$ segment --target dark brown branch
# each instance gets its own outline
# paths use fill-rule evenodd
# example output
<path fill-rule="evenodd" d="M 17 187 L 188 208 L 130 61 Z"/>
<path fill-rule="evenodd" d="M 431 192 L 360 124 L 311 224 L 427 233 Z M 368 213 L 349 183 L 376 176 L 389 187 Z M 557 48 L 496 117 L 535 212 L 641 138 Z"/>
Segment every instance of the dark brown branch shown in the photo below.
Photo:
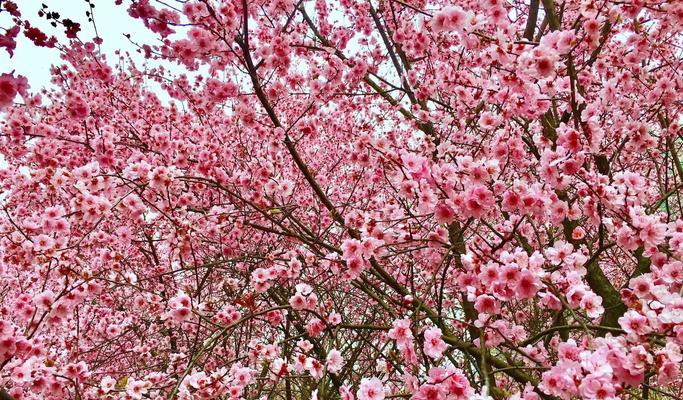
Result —
<path fill-rule="evenodd" d="M 553 0 L 542 0 L 543 5 L 546 13 L 546 17 L 549 25 L 552 31 L 559 30 L 561 25 L 561 22 L 556 14 L 554 2 Z"/>
<path fill-rule="evenodd" d="M 527 22 L 523 36 L 525 38 L 529 41 L 533 41 L 538 15 L 539 8 L 539 4 L 540 4 L 539 0 L 531 0 Z"/>

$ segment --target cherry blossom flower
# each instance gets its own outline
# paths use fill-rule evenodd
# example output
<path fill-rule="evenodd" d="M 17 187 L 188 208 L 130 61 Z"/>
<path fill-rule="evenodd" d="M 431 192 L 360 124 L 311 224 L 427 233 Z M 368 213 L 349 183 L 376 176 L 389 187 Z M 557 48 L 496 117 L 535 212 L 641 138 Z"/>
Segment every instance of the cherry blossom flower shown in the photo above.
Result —
<path fill-rule="evenodd" d="M 340 371 L 344 364 L 344 359 L 343 361 L 342 355 L 340 351 L 336 349 L 331 349 L 328 353 L 326 361 L 327 370 L 331 373 L 336 374 Z"/>
<path fill-rule="evenodd" d="M 449 346 L 442 340 L 442 331 L 437 327 L 432 327 L 427 329 L 424 333 L 425 338 L 424 347 L 425 354 L 434 359 L 438 359 L 441 358 L 444 352 Z"/>
<path fill-rule="evenodd" d="M 468 17 L 462 8 L 455 6 L 447 7 L 443 9 L 435 15 L 431 22 L 433 30 L 437 32 L 447 30 L 457 30 L 461 29 L 465 26 L 465 22 Z"/>
<path fill-rule="evenodd" d="M 385 397 L 384 391 L 384 387 L 381 381 L 378 378 L 375 377 L 371 378 L 362 378 L 357 394 L 357 400 L 383 400 Z"/>
<path fill-rule="evenodd" d="M 129 378 L 126 385 L 126 392 L 131 398 L 136 399 L 142 399 L 145 394 L 147 393 L 148 389 L 148 383 L 141 380 L 137 380 Z"/>
<path fill-rule="evenodd" d="M 16 76 L 13 74 L 4 73 L 0 75 L 0 110 L 1 110 L 11 104 L 17 94 L 26 95 L 28 86 L 26 78 L 20 75 Z"/>
<path fill-rule="evenodd" d="M 102 378 L 101 383 L 101 387 L 103 391 L 105 394 L 110 392 L 115 389 L 114 388 L 116 384 L 116 380 L 110 376 L 106 376 Z"/>
<path fill-rule="evenodd" d="M 619 323 L 624 330 L 628 333 L 633 333 L 639 335 L 643 335 L 651 332 L 651 328 L 649 326 L 647 318 L 634 311 L 631 310 L 626 312 L 623 316 L 619 318 Z"/>

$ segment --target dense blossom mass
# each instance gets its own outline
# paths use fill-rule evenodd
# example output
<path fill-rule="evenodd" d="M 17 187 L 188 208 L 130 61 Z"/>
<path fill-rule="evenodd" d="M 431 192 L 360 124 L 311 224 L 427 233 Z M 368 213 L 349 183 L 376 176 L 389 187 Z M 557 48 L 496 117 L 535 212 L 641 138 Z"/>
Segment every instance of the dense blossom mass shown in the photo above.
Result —
<path fill-rule="evenodd" d="M 130 51 L 104 55 L 99 49 L 109 38 L 87 37 L 81 26 L 108 23 L 91 0 L 83 2 L 83 21 L 61 19 L 57 1 L 47 1 L 38 15 L 28 14 L 17 0 L 0 2 L 0 49 L 12 56 L 20 45 L 54 48 L 64 61 L 52 67 L 52 87 L 39 90 L 25 71 L 2 65 L 0 81 L 0 397 L 18 399 L 434 399 L 682 399 L 683 331 L 683 1 L 667 0 L 108 0 L 129 14 L 130 24 L 159 38 L 151 42 L 129 34 Z"/>

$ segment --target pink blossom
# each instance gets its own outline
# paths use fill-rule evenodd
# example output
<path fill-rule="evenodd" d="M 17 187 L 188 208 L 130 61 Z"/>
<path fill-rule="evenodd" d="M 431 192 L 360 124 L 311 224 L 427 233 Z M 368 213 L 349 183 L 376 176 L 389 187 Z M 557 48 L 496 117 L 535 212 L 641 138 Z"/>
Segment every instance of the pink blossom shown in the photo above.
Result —
<path fill-rule="evenodd" d="M 431 22 L 432 27 L 436 33 L 445 30 L 459 30 L 464 27 L 467 16 L 463 9 L 457 6 L 451 6 L 443 9 L 435 15 Z"/>
<path fill-rule="evenodd" d="M 336 349 L 331 349 L 328 353 L 326 361 L 327 369 L 330 373 L 336 374 L 340 371 L 344 364 L 344 359 L 343 361 L 342 355 L 340 351 Z"/>
<path fill-rule="evenodd" d="M 444 352 L 449 346 L 442 340 L 442 331 L 437 327 L 432 327 L 427 329 L 424 333 L 424 348 L 425 354 L 434 359 L 438 359 L 441 358 Z"/>
<path fill-rule="evenodd" d="M 16 76 L 13 73 L 11 74 L 4 73 L 0 75 L 0 110 L 1 110 L 11 104 L 17 94 L 21 94 L 22 96 L 26 96 L 27 82 L 26 78 L 20 75 Z"/>
<path fill-rule="evenodd" d="M 412 333 L 410 329 L 410 321 L 406 319 L 401 319 L 393 321 L 392 328 L 388 331 L 388 335 L 391 339 L 396 340 L 399 345 L 402 345 L 412 341 L 413 337 Z"/>
<path fill-rule="evenodd" d="M 342 385 L 339 390 L 340 395 L 342 400 L 355 400 L 353 393 L 351 392 L 351 388 L 347 385 Z"/>
<path fill-rule="evenodd" d="M 42 235 L 37 236 L 34 240 L 34 249 L 38 252 L 43 252 L 50 249 L 54 246 L 54 240 L 50 236 L 42 234 Z"/>
<path fill-rule="evenodd" d="M 148 389 L 148 383 L 144 381 L 129 378 L 126 385 L 126 392 L 131 398 L 138 399 L 142 399 L 145 394 L 147 393 Z"/>
<path fill-rule="evenodd" d="M 597 318 L 603 314 L 604 310 L 602 306 L 602 298 L 596 295 L 591 293 L 587 293 L 582 297 L 580 304 L 581 308 L 585 310 L 589 318 Z"/>
<path fill-rule="evenodd" d="M 296 294 L 290 298 L 289 303 L 294 310 L 302 310 L 306 308 L 306 301 L 305 297 L 298 293 Z"/>
<path fill-rule="evenodd" d="M 537 293 L 540 288 L 540 280 L 532 272 L 528 271 L 523 271 L 521 275 L 515 288 L 516 293 L 520 299 L 525 299 L 533 297 Z"/>
<path fill-rule="evenodd" d="M 582 396 L 585 398 L 594 399 L 616 399 L 615 395 L 616 391 L 608 377 L 602 376 L 596 376 L 591 374 L 584 378 L 581 383 L 579 388 Z"/>
<path fill-rule="evenodd" d="M 116 384 L 116 380 L 113 378 L 109 376 L 105 376 L 101 381 L 101 387 L 104 392 L 104 393 L 108 393 L 113 390 Z"/>
<path fill-rule="evenodd" d="M 477 297 L 475 304 L 475 308 L 479 313 L 495 314 L 499 312 L 499 306 L 495 298 L 489 295 L 482 295 Z"/>
<path fill-rule="evenodd" d="M 337 325 L 341 323 L 342 322 L 342 318 L 340 314 L 335 312 L 332 312 L 328 317 L 328 323 L 331 325 Z"/>
<path fill-rule="evenodd" d="M 51 290 L 47 290 L 40 293 L 34 298 L 34 302 L 37 307 L 44 309 L 50 309 L 55 299 L 55 295 Z"/>
<path fill-rule="evenodd" d="M 362 378 L 357 394 L 357 400 L 383 400 L 385 397 L 384 391 L 384 387 L 381 381 L 377 378 L 373 377 L 374 378 Z"/>
<path fill-rule="evenodd" d="M 680 365 L 676 363 L 669 361 L 665 361 L 657 371 L 658 375 L 658 383 L 661 385 L 667 385 L 679 380 L 681 376 Z"/>
<path fill-rule="evenodd" d="M 436 206 L 434 213 L 437 222 L 442 223 L 448 223 L 452 222 L 455 218 L 455 212 L 449 205 L 442 203 Z"/>
<path fill-rule="evenodd" d="M 635 311 L 629 310 L 623 316 L 619 318 L 619 323 L 622 328 L 628 333 L 633 333 L 639 335 L 644 335 L 652 331 L 649 326 L 647 318 Z"/>

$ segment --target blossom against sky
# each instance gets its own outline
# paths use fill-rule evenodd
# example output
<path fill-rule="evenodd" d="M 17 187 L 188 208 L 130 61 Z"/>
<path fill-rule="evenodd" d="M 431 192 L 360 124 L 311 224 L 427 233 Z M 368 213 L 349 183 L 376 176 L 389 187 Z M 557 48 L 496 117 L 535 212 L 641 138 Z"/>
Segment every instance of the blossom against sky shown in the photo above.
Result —
<path fill-rule="evenodd" d="M 48 11 L 57 11 L 61 18 L 68 18 L 80 24 L 79 39 L 85 42 L 91 41 L 98 35 L 103 41 L 99 49 L 108 57 L 114 59 L 116 50 L 128 51 L 135 62 L 141 62 L 145 59 L 135 52 L 136 46 L 123 35 L 131 33 L 131 41 L 152 43 L 157 41 L 156 37 L 143 26 L 141 22 L 130 18 L 125 7 L 117 7 L 113 1 L 92 0 L 95 6 L 92 10 L 95 24 L 89 21 L 86 13 L 91 11 L 90 6 L 83 0 L 20 0 L 21 11 L 24 18 L 30 20 L 32 25 L 39 28 L 49 35 L 54 35 L 61 43 L 65 43 L 64 27 L 54 27 L 43 17 L 38 15 L 45 4 Z M 6 51 L 0 52 L 0 73 L 14 71 L 27 77 L 33 91 L 50 86 L 50 66 L 63 64 L 59 50 L 55 48 L 33 46 L 22 32 L 17 38 L 17 46 L 12 58 Z M 9 19 L 8 13 L 1 13 L 0 18 L 0 25 L 5 26 Z"/>

